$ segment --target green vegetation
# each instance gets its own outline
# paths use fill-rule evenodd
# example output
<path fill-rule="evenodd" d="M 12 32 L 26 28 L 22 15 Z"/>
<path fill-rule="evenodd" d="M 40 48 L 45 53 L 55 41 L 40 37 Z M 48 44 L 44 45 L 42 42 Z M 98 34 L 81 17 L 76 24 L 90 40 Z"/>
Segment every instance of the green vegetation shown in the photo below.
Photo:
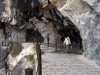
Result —
<path fill-rule="evenodd" d="M 25 57 L 26 59 L 34 64 L 34 54 L 29 54 L 31 55 L 26 55 Z"/>
<path fill-rule="evenodd" d="M 22 50 L 23 49 L 22 44 L 17 42 L 18 43 L 13 44 L 10 49 L 11 55 L 12 57 L 16 57 Z"/>

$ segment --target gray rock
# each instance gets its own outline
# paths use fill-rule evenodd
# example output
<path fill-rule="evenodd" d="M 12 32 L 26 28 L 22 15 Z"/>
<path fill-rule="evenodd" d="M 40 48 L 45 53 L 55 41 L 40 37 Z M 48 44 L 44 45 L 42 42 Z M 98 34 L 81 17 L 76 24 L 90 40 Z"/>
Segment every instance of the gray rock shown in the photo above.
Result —
<path fill-rule="evenodd" d="M 8 52 L 7 47 L 1 47 L 0 45 L 0 62 L 2 62 L 7 55 Z"/>
<path fill-rule="evenodd" d="M 10 75 L 21 75 L 22 74 L 24 69 L 25 69 L 26 62 L 24 58 L 22 58 L 17 64 L 12 71 Z"/>
<path fill-rule="evenodd" d="M 100 0 L 83 0 L 86 1 L 98 14 L 99 16 L 100 14 Z"/>
<path fill-rule="evenodd" d="M 6 72 L 4 68 L 0 69 L 0 75 L 7 75 Z"/>
<path fill-rule="evenodd" d="M 95 59 L 97 64 L 100 65 L 100 47 L 95 50 L 95 55 L 96 59 Z"/>
<path fill-rule="evenodd" d="M 1 73 L 0 71 L 1 75 L 7 75 L 4 73 L 6 73 L 8 68 L 6 67 L 7 65 L 8 57 L 7 59 L 8 50 L 6 46 L 0 46 L 0 69 L 2 70 Z"/>
<path fill-rule="evenodd" d="M 10 75 L 25 75 L 24 72 L 25 74 L 24 70 L 29 67 L 26 67 L 28 63 L 25 59 L 26 58 L 21 58 L 21 59 L 13 69 L 14 70 L 12 70 Z M 30 64 L 31 64 L 31 63 L 30 62 Z M 34 68 L 34 67 L 33 66 L 33 68 Z"/>
<path fill-rule="evenodd" d="M 1 64 L 0 62 L 0 69 L 4 68 L 6 63 L 4 60 Z"/>
<path fill-rule="evenodd" d="M 62 13 L 62 14 L 70 19 L 76 26 L 79 30 L 80 32 L 80 34 L 82 38 L 82 42 L 83 46 L 84 54 L 86 57 L 94 60 L 95 58 L 96 62 L 99 62 L 100 64 L 99 54 L 100 54 L 99 50 L 96 49 L 99 48 L 100 40 L 99 42 L 100 38 L 100 29 L 98 29 L 98 26 L 100 26 L 100 10 L 98 10 L 100 7 L 100 1 L 98 0 L 83 0 L 85 1 L 78 0 L 74 1 L 76 0 L 71 0 L 69 1 L 70 0 L 66 1 L 65 5 L 63 5 L 63 7 L 58 10 Z M 68 13 L 69 10 L 72 10 L 69 12 L 73 12 L 74 14 L 74 15 L 72 13 Z M 73 15 L 73 16 L 74 17 L 70 17 L 70 15 Z M 64 10 L 66 9 L 67 11 Z"/>

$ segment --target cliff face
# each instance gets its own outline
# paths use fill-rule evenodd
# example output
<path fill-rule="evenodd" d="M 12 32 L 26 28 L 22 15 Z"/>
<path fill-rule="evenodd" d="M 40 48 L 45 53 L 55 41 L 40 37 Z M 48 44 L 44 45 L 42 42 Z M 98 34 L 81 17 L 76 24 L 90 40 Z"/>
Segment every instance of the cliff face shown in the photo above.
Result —
<path fill-rule="evenodd" d="M 15 25 L 17 23 L 18 28 L 22 29 L 25 28 L 26 28 L 26 30 L 31 27 L 32 29 L 36 30 L 36 29 L 40 32 L 44 39 L 48 33 L 51 35 L 52 35 L 52 37 L 50 37 L 53 42 L 54 38 L 59 38 L 59 39 L 63 36 L 67 35 L 71 37 L 75 42 L 78 42 L 81 47 L 84 51 L 84 56 L 85 56 L 90 59 L 92 59 L 96 61 L 96 63 L 100 65 L 100 49 L 99 51 L 100 43 L 100 1 L 98 0 L 31 0 L 24 0 L 26 1 L 21 0 L 17 0 L 17 4 L 15 4 L 16 2 L 11 1 L 13 0 L 3 0 L 5 1 L 0 0 L 1 5 L 0 10 L 1 18 L 0 16 L 1 22 L 5 22 L 11 25 Z M 17 13 L 16 11 L 15 7 L 16 9 L 17 7 Z M 57 35 L 58 36 L 53 36 L 55 35 Z M 40 25 L 41 23 L 41 27 Z M 4 8 L 1 8 L 2 7 Z"/>

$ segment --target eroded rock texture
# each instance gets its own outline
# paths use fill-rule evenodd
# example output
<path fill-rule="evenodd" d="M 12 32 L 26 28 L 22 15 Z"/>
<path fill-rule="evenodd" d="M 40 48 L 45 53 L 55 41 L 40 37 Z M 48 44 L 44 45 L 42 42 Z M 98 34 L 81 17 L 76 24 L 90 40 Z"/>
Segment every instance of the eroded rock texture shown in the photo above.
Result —
<path fill-rule="evenodd" d="M 92 1 L 86 0 L 67 0 L 65 5 L 61 8 L 59 10 L 64 16 L 69 17 L 72 22 L 76 25 L 79 30 L 83 41 L 82 40 L 83 45 L 84 55 L 91 59 L 96 59 L 97 63 L 99 64 L 100 62 L 97 61 L 100 60 L 99 57 L 99 49 L 98 51 L 100 43 L 99 44 L 100 37 L 100 33 L 99 35 L 100 29 L 100 18 L 99 13 L 100 11 L 98 10 L 99 8 L 100 1 L 96 0 L 90 0 Z"/>
<path fill-rule="evenodd" d="M 22 38 L 27 38 L 28 34 L 31 32 L 32 32 L 32 38 L 28 39 L 28 41 L 36 41 L 38 40 L 42 42 L 46 40 L 46 35 L 49 34 L 50 34 L 50 42 L 54 42 L 54 39 L 57 38 L 60 43 L 62 37 L 66 37 L 66 35 L 70 37 L 72 42 L 74 42 L 74 44 L 78 44 L 79 48 L 83 49 L 84 51 L 84 55 L 88 58 L 95 60 L 98 63 L 96 64 L 100 64 L 100 53 L 99 49 L 100 43 L 100 6 L 100 1 L 98 0 L 60 0 L 18 0 L 14 1 L 10 0 L 4 0 L 2 1 L 0 0 L 1 5 L 3 8 L 0 7 L 0 11 L 1 17 L 0 16 L 1 22 L 7 22 L 4 24 L 9 25 L 10 25 L 12 29 L 12 24 L 14 29 L 15 26 L 16 30 L 15 29 L 16 33 L 15 35 L 17 35 L 18 31 L 25 31 L 26 35 L 22 35 L 25 36 Z M 6 40 L 9 40 L 10 37 L 8 35 L 8 39 L 7 37 Z M 2 27 L 1 30 L 2 28 L 4 32 L 5 31 Z M 8 31 L 5 33 L 8 34 Z M 13 33 L 9 34 L 12 35 L 12 34 Z M 34 32 L 34 36 L 33 34 Z M 27 42 L 27 39 L 26 40 Z"/>
<path fill-rule="evenodd" d="M 92 1 L 88 0 L 83 0 L 86 2 L 98 13 L 99 16 L 100 14 L 100 0 L 90 0 Z"/>

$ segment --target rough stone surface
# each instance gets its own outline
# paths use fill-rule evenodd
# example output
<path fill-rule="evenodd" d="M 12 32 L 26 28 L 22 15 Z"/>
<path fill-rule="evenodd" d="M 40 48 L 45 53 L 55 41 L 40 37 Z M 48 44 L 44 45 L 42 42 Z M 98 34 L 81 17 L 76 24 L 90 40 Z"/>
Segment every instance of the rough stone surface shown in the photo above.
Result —
<path fill-rule="evenodd" d="M 7 75 L 5 69 L 6 68 L 2 68 L 1 70 L 0 68 L 0 75 Z"/>
<path fill-rule="evenodd" d="M 25 31 L 19 29 L 19 30 L 15 28 L 12 28 L 11 25 L 7 24 L 5 29 L 6 29 L 5 33 L 7 34 L 4 34 L 4 30 L 2 29 L 0 29 L 0 40 L 1 38 L 0 43 L 1 47 L 2 45 L 5 46 L 7 44 L 5 43 L 10 43 L 12 41 L 13 42 L 17 42 L 24 43 L 26 40 L 26 35 Z M 6 36 L 6 41 L 5 39 Z"/>
<path fill-rule="evenodd" d="M 90 0 L 92 1 L 88 0 L 82 0 L 85 1 L 97 12 L 100 17 L 100 0 Z"/>
<path fill-rule="evenodd" d="M 0 0 L 0 18 L 2 22 L 9 22 L 11 20 L 11 22 L 10 22 L 13 25 L 17 23 L 14 23 L 15 18 L 14 17 L 15 16 L 16 10 L 15 10 L 15 3 L 13 2 L 13 0 Z M 12 19 L 12 20 L 11 19 Z"/>
<path fill-rule="evenodd" d="M 8 52 L 7 48 L 6 50 L 7 47 L 0 47 L 0 62 L 2 62 L 6 56 Z"/>
<path fill-rule="evenodd" d="M 21 59 L 17 64 L 12 71 L 10 75 L 15 75 L 13 74 L 18 75 L 25 75 L 25 69 L 28 68 L 34 69 L 34 67 L 28 67 L 31 65 L 32 66 L 29 61 L 28 63 L 25 58 L 21 58 Z"/>
<path fill-rule="evenodd" d="M 6 71 L 5 67 L 8 60 L 6 57 L 6 56 L 8 52 L 8 50 L 6 46 L 0 46 L 0 75 L 6 75 Z"/>
<path fill-rule="evenodd" d="M 10 54 L 8 57 L 9 60 L 7 62 L 9 66 L 9 68 L 11 75 L 15 73 L 16 75 L 18 72 L 24 73 L 24 70 L 26 68 L 31 67 L 28 65 L 32 63 L 31 62 L 27 62 L 26 64 L 26 59 L 25 61 L 24 56 L 32 54 L 34 54 L 34 50 L 33 47 L 34 47 L 33 43 L 22 43 L 23 48 L 19 55 L 15 56 L 17 57 L 12 57 Z M 19 71 L 19 69 L 20 69 L 20 70 Z M 15 72 L 15 70 L 16 70 L 16 71 Z M 23 71 L 23 72 L 22 72 L 22 71 Z"/>
<path fill-rule="evenodd" d="M 51 22 L 45 22 L 46 20 L 44 18 L 44 22 L 42 21 L 40 21 L 36 19 L 34 19 L 33 22 L 36 28 L 36 30 L 37 28 L 43 37 L 44 39 L 45 44 L 46 42 L 47 44 L 47 34 L 49 34 L 49 42 L 54 42 L 55 40 L 55 38 L 57 38 L 57 35 L 59 39 L 59 36 L 57 32 L 57 30 L 56 32 L 54 28 L 53 27 L 53 23 Z"/>
<path fill-rule="evenodd" d="M 67 17 L 76 25 L 80 32 L 81 38 L 82 36 L 82 40 L 83 46 L 84 54 L 87 58 L 94 59 L 100 60 L 95 56 L 96 52 L 95 53 L 96 49 L 98 49 L 100 42 L 99 44 L 100 36 L 99 32 L 100 28 L 99 30 L 100 24 L 100 18 L 98 14 L 99 12 L 95 10 L 93 10 L 89 4 L 81 0 L 75 0 L 77 1 L 73 0 L 68 0 L 65 2 L 67 3 L 63 5 L 59 10 L 63 15 Z M 91 4 L 94 2 L 99 2 L 95 4 L 99 4 L 100 2 L 96 0 L 97 1 L 92 0 L 92 1 L 85 0 Z"/>

